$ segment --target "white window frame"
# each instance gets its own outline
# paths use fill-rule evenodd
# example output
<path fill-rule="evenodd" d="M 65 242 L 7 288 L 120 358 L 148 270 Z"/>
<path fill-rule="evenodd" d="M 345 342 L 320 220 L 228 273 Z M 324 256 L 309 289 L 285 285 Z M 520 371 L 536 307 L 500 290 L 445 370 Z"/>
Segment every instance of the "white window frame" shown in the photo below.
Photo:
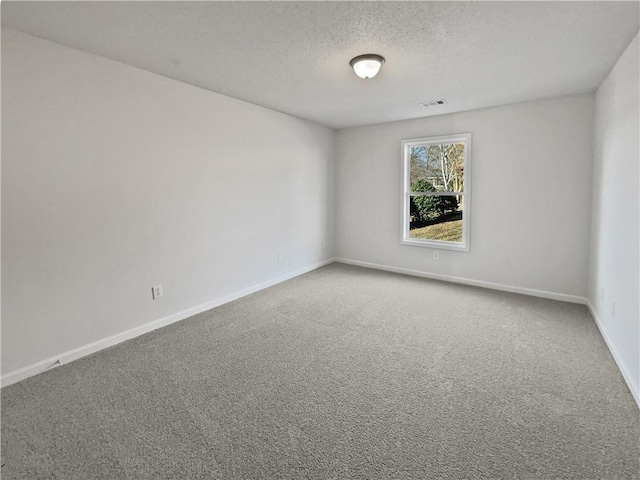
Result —
<path fill-rule="evenodd" d="M 402 154 L 402 236 L 401 244 L 405 245 L 466 252 L 470 251 L 470 223 L 471 201 L 471 133 L 408 139 L 401 140 Z M 464 185 L 463 192 L 436 192 L 427 195 L 442 195 L 463 196 L 464 200 L 463 221 L 463 233 L 462 242 L 456 242 L 437 240 L 418 239 L 409 237 L 410 217 L 410 152 L 412 147 L 420 145 L 447 144 L 464 143 Z"/>

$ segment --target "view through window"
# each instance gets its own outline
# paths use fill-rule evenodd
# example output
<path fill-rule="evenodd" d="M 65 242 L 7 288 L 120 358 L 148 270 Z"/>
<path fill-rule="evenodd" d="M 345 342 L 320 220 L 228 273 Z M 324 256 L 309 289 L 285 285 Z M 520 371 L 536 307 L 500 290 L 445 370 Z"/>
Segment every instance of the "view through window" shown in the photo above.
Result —
<path fill-rule="evenodd" d="M 408 244 L 451 249 L 468 250 L 469 178 L 470 134 L 443 137 L 403 140 L 404 172 L 403 179 L 404 187 L 403 210 L 403 243 Z"/>

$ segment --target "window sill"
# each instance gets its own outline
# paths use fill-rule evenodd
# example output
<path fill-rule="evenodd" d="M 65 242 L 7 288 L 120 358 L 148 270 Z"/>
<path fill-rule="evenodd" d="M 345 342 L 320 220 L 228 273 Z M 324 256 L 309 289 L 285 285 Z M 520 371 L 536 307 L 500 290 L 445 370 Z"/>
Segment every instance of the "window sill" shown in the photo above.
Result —
<path fill-rule="evenodd" d="M 464 252 L 469 252 L 469 246 L 464 243 L 444 242 L 446 241 L 427 240 L 403 239 L 401 242 L 402 245 L 435 249 L 448 250 Z"/>

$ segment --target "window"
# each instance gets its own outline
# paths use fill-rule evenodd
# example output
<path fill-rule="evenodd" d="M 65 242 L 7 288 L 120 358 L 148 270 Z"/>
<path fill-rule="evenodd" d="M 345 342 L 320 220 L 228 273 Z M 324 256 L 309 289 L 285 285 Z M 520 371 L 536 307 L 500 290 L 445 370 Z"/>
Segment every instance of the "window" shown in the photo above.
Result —
<path fill-rule="evenodd" d="M 403 222 L 402 243 L 406 245 L 422 246 L 436 248 L 469 251 L 470 175 L 470 157 L 471 133 L 447 136 L 402 140 L 403 166 Z"/>

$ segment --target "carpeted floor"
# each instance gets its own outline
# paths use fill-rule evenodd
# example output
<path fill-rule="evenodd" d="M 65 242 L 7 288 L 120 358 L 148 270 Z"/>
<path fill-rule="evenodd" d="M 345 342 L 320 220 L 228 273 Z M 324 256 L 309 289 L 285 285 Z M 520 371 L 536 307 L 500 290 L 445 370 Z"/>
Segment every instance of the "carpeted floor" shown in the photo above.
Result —
<path fill-rule="evenodd" d="M 639 411 L 585 306 L 569 304 L 334 264 L 6 388 L 2 392 L 2 479 L 13 479 L 467 479 L 639 479 Z"/>

